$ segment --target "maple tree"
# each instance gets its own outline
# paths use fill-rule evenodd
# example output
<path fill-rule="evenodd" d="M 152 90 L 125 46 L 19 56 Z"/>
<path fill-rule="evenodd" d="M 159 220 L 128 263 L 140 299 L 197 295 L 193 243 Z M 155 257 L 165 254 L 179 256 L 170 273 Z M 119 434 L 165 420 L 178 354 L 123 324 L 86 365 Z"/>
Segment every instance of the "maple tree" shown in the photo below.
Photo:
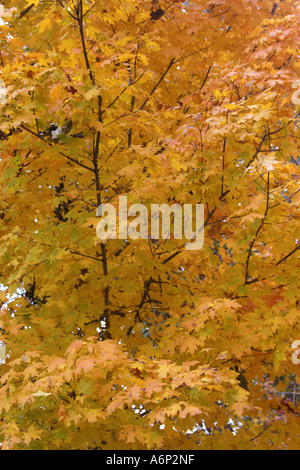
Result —
<path fill-rule="evenodd" d="M 299 129 L 297 91 L 293 86 L 299 71 L 299 1 L 284 0 L 219 0 L 215 1 L 113 0 L 107 2 L 88 0 L 5 0 L 0 8 L 0 77 L 6 85 L 6 102 L 1 106 L 0 145 L 1 190 L 0 211 L 0 280 L 12 293 L 21 287 L 24 293 L 6 305 L 6 292 L 1 292 L 0 328 L 8 353 L 7 363 L 0 366 L 0 440 L 3 449 L 291 449 L 299 447 L 299 410 L 288 401 L 279 399 L 272 385 L 279 377 L 299 381 L 299 365 L 292 364 L 292 343 L 300 337 L 299 320 L 300 200 Z M 118 206 L 118 196 L 126 194 L 130 203 L 206 204 L 204 249 L 196 252 L 187 251 L 180 240 L 98 240 L 96 208 L 106 201 Z"/>

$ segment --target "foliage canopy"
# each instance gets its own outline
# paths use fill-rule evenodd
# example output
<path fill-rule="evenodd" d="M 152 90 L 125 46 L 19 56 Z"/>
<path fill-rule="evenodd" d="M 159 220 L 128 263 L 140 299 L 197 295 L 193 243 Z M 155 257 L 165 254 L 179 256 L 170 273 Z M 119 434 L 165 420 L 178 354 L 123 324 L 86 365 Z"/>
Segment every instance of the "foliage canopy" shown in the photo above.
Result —
<path fill-rule="evenodd" d="M 299 366 L 293 364 L 291 343 L 299 337 L 300 192 L 299 137 L 297 90 L 292 87 L 299 72 L 299 1 L 224 0 L 208 1 L 118 0 L 100 1 L 84 0 L 5 0 L 0 12 L 4 23 L 0 27 L 0 77 L 8 89 L 1 120 L 0 280 L 12 293 L 21 286 L 25 293 L 0 310 L 1 340 L 7 342 L 8 362 L 0 367 L 0 441 L 3 449 L 282 449 L 299 447 L 299 416 L 295 407 L 277 396 L 272 385 L 278 378 L 299 377 Z M 185 251 L 180 241 L 122 240 L 100 241 L 96 235 L 96 208 L 105 201 L 118 205 L 118 195 L 127 195 L 130 203 L 206 204 L 205 245 L 200 252 Z"/>

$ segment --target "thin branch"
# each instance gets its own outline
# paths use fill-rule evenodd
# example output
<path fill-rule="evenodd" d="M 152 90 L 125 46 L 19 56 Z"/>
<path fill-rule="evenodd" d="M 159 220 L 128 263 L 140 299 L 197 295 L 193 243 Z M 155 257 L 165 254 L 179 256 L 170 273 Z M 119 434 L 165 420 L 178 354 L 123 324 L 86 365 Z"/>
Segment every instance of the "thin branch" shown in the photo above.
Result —
<path fill-rule="evenodd" d="M 212 68 L 212 66 L 210 66 L 206 75 L 200 87 L 199 92 L 202 90 L 206 83 L 208 79 L 210 72 Z"/>
<path fill-rule="evenodd" d="M 185 243 L 180 249 L 171 255 L 163 261 L 163 264 L 166 264 L 180 254 L 181 254 L 185 245 Z M 204 223 L 204 228 L 206 227 L 213 216 L 215 212 L 217 209 L 217 207 L 215 207 L 212 211 L 208 211 L 208 216 L 205 222 Z"/>
<path fill-rule="evenodd" d="M 131 86 L 135 84 L 142 78 L 145 73 L 145 70 L 138 78 L 133 81 L 127 86 L 123 88 L 123 89 L 117 97 L 107 106 L 103 112 L 103 113 L 108 109 L 112 107 L 116 102 L 126 91 Z"/>
<path fill-rule="evenodd" d="M 94 172 L 94 170 L 93 169 L 71 157 L 68 156 L 61 152 L 59 152 L 60 154 L 69 160 L 78 165 L 92 172 Z M 21 127 L 24 131 L 25 130 L 41 140 L 45 141 L 44 137 L 31 130 L 31 129 L 24 125 L 20 125 L 20 129 Z M 51 145 L 52 147 L 52 144 L 48 144 Z"/>
<path fill-rule="evenodd" d="M 137 321 L 141 321 L 140 314 L 140 312 L 145 303 L 148 296 L 151 285 L 153 281 L 152 275 L 144 285 L 144 291 L 143 296 L 139 305 L 136 312 L 134 319 L 134 324 L 129 328 L 127 332 L 127 336 L 131 336 L 130 335 Z"/>
<path fill-rule="evenodd" d="M 20 13 L 19 18 L 20 19 L 22 19 L 34 6 L 34 4 L 32 4 L 29 6 Z"/>
<path fill-rule="evenodd" d="M 250 441 L 253 441 L 257 439 L 264 433 L 272 426 L 272 423 L 269 425 L 261 432 L 255 437 L 250 439 Z"/>
<path fill-rule="evenodd" d="M 230 7 L 229 6 L 226 10 L 220 13 L 213 15 L 209 16 L 209 18 L 213 18 L 224 15 L 225 14 L 232 8 Z"/>
<path fill-rule="evenodd" d="M 247 170 L 254 161 L 258 155 L 262 150 L 262 147 L 266 139 L 273 135 L 274 135 L 283 130 L 284 130 L 285 126 L 283 126 L 273 131 L 269 132 L 265 134 L 262 138 L 260 143 L 255 153 L 249 162 L 246 166 Z M 295 121 L 295 119 L 299 116 L 298 114 L 285 125 L 288 126 L 293 122 Z"/>
<path fill-rule="evenodd" d="M 80 162 L 75 159 L 72 159 L 74 158 L 68 156 L 61 152 L 58 152 L 67 159 L 78 165 L 83 168 L 94 173 L 94 169 Z"/>
<path fill-rule="evenodd" d="M 288 259 L 295 253 L 300 249 L 300 243 L 298 246 L 283 258 L 275 264 L 277 265 L 275 266 L 278 266 L 284 262 Z"/>
<path fill-rule="evenodd" d="M 140 106 L 139 110 L 142 110 L 148 102 L 150 98 L 155 92 L 157 88 L 158 88 L 160 84 L 164 79 L 167 74 L 171 68 L 176 62 L 174 58 L 170 60 L 170 62 L 165 71 L 161 76 L 152 89 L 149 95 L 145 100 L 141 106 Z"/>
<path fill-rule="evenodd" d="M 205 50 L 209 49 L 209 46 L 202 48 L 198 50 L 188 54 L 176 60 L 175 60 L 174 64 L 176 64 L 186 59 L 187 58 L 197 54 Z"/>
<path fill-rule="evenodd" d="M 249 279 L 250 260 L 252 255 L 252 251 L 259 235 L 261 231 L 264 226 L 270 207 L 270 172 L 268 172 L 267 189 L 267 196 L 266 209 L 262 220 L 257 230 L 253 239 L 250 244 L 247 258 L 246 263 L 245 281 L 244 285 L 247 285 L 252 284 L 259 281 L 259 279 L 257 279 L 249 280 Z"/>

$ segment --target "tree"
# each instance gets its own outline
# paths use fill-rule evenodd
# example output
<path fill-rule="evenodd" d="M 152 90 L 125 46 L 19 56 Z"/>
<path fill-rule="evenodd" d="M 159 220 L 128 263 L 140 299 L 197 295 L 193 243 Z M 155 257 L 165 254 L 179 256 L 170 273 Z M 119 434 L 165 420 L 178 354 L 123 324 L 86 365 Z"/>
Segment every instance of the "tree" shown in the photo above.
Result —
<path fill-rule="evenodd" d="M 277 3 L 267 0 L 195 2 L 133 0 L 89 1 L 7 0 L 1 10 L 1 77 L 6 86 L 7 98 L 2 107 L 1 136 L 1 216 L 0 281 L 12 291 L 21 286 L 27 293 L 1 309 L 1 341 L 5 341 L 9 357 L 0 370 L 1 448 L 52 449 L 294 449 L 299 443 L 299 417 L 294 406 L 272 394 L 266 384 L 293 373 L 297 381 L 300 367 L 292 363 L 292 343 L 299 338 L 299 170 L 298 159 L 299 123 L 294 83 L 299 69 L 298 2 L 287 0 Z M 127 195 L 129 203 L 205 204 L 205 243 L 202 251 L 186 251 L 182 240 L 98 240 L 96 208 L 107 201 L 117 206 L 119 195 Z"/>

